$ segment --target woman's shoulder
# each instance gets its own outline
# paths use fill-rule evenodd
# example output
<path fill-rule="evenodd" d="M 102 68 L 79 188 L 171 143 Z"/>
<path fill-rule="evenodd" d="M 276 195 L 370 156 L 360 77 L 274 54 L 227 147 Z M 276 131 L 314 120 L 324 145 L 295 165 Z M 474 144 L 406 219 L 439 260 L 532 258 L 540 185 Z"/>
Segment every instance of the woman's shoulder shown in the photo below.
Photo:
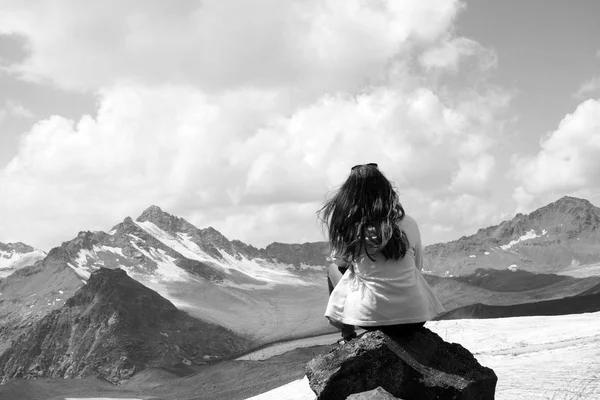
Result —
<path fill-rule="evenodd" d="M 402 226 L 413 227 L 417 227 L 418 229 L 418 225 L 415 219 L 411 216 L 407 214 L 406 213 L 400 222 L 400 225 Z"/>
<path fill-rule="evenodd" d="M 405 214 L 403 218 L 399 223 L 399 227 L 411 238 L 420 238 L 420 233 L 419 229 L 418 224 L 415 219 L 411 215 Z"/>

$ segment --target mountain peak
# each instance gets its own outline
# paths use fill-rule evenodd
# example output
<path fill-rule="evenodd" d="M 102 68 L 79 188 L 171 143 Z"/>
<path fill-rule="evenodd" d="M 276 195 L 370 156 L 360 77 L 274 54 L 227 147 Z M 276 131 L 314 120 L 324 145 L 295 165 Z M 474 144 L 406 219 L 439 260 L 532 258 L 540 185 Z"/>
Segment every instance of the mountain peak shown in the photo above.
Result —
<path fill-rule="evenodd" d="M 66 305 L 71 306 L 86 304 L 91 304 L 93 299 L 101 299 L 106 305 L 111 304 L 122 304 L 129 308 L 135 309 L 138 314 L 142 312 L 136 309 L 140 302 L 144 303 L 144 309 L 153 308 L 152 314 L 158 315 L 166 311 L 173 312 L 176 310 L 172 303 L 128 276 L 124 270 L 118 268 L 112 269 L 102 267 L 92 272 L 88 280 L 87 284 L 78 291 L 74 296 L 67 300 Z"/>
<path fill-rule="evenodd" d="M 563 196 L 554 202 L 549 204 L 549 206 L 554 205 L 579 205 L 591 207 L 595 207 L 586 199 L 585 199 L 569 196 Z"/>
<path fill-rule="evenodd" d="M 185 232 L 189 230 L 195 230 L 196 228 L 185 220 L 170 214 L 164 211 L 159 207 L 155 205 L 152 205 L 145 210 L 136 220 L 138 222 L 145 222 L 147 221 L 152 223 L 161 229 L 166 232 Z"/>
<path fill-rule="evenodd" d="M 153 219 L 160 218 L 167 216 L 171 216 L 171 215 L 163 211 L 159 206 L 155 205 L 151 205 L 143 211 L 141 215 L 137 218 L 137 221 L 142 222 L 148 220 L 152 221 Z"/>

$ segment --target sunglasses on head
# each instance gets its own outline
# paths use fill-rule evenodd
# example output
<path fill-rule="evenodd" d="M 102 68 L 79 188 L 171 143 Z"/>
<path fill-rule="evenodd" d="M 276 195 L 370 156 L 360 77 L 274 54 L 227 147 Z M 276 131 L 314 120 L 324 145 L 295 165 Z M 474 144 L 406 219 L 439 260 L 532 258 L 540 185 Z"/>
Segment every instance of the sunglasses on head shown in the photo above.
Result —
<path fill-rule="evenodd" d="M 353 171 L 357 168 L 363 166 L 374 167 L 374 168 L 378 169 L 378 164 L 376 163 L 369 163 L 367 164 L 362 164 L 356 165 L 351 168 L 351 171 Z"/>

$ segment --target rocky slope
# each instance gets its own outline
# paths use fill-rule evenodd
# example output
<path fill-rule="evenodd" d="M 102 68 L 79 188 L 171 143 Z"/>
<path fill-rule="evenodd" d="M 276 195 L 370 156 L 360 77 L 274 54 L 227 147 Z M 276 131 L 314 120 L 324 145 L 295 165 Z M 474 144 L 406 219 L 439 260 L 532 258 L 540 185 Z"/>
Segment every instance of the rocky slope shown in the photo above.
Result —
<path fill-rule="evenodd" d="M 43 259 L 46 255 L 46 253 L 42 251 L 20 242 L 14 243 L 4 243 L 0 242 L 0 278 L 6 277 L 17 270 L 27 266 L 32 265 L 39 260 Z"/>
<path fill-rule="evenodd" d="M 564 197 L 527 215 L 518 214 L 512 219 L 490 227 L 481 229 L 475 234 L 455 241 L 427 246 L 425 250 L 425 269 L 431 273 L 442 276 L 468 275 L 479 268 L 508 269 L 524 269 L 531 272 L 557 272 L 575 266 L 600 262 L 600 208 L 596 207 L 586 200 L 570 197 Z"/>
<path fill-rule="evenodd" d="M 46 377 L 79 378 L 94 375 L 115 383 L 120 383 L 147 367 L 171 366 L 180 363 L 197 365 L 238 352 L 247 347 L 249 340 L 221 327 L 195 319 L 177 309 L 172 303 L 128 276 L 123 270 L 101 268 L 91 274 L 87 284 L 79 290 L 61 308 L 51 312 L 24 332 L 0 358 L 0 369 L 3 382 L 19 377 L 25 378 Z"/>
<path fill-rule="evenodd" d="M 0 354 L 9 346 L 10 342 L 18 336 L 20 332 L 29 327 L 49 312 L 63 305 L 65 300 L 74 294 L 77 289 L 83 285 L 83 281 L 67 264 L 70 257 L 68 252 L 61 248 L 54 248 L 46 258 L 32 266 L 25 267 L 0 280 Z"/>

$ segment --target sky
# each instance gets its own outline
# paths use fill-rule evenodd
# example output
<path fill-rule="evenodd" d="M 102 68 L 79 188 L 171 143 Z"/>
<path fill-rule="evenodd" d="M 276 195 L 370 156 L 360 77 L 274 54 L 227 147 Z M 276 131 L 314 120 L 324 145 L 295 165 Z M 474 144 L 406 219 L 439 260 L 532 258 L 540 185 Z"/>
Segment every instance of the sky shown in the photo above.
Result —
<path fill-rule="evenodd" d="M 528 213 L 565 195 L 583 197 L 600 207 L 600 5 L 596 0 L 559 1 L 355 0 L 185 0 L 174 2 L 147 0 L 88 2 L 65 0 L 31 2 L 0 0 L 0 243 L 21 241 L 45 251 L 75 237 L 80 230 L 107 231 L 128 216 L 135 218 L 153 204 L 202 228 L 212 226 L 228 237 L 261 247 L 273 242 L 301 242 L 325 240 L 316 212 L 345 180 L 352 165 L 375 162 L 396 187 L 405 210 L 419 222 L 424 244 L 450 241 L 513 217 L 516 212 Z"/>

